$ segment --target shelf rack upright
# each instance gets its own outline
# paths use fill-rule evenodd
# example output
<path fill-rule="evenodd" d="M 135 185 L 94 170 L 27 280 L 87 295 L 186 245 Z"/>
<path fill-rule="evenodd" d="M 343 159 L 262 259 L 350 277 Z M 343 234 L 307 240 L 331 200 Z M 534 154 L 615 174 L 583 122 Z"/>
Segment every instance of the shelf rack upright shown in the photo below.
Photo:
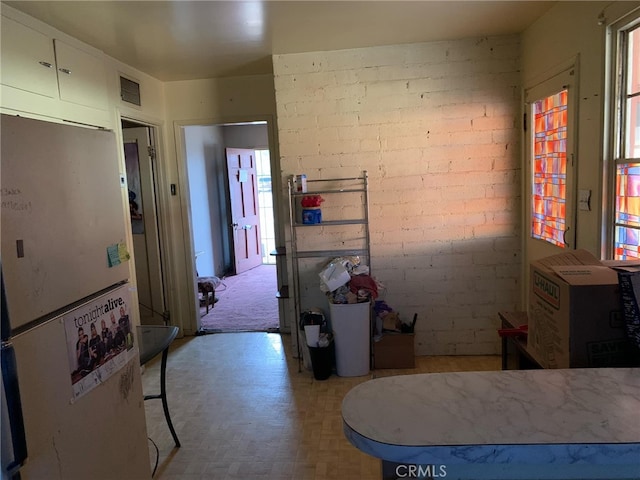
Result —
<path fill-rule="evenodd" d="M 368 176 L 366 169 L 361 176 L 341 178 L 313 179 L 307 179 L 307 192 L 297 191 L 293 176 L 288 180 L 288 187 L 291 253 L 293 288 L 292 296 L 293 302 L 298 364 L 299 371 L 301 371 L 300 322 L 302 311 L 301 300 L 300 267 L 299 260 L 307 258 L 326 258 L 330 259 L 343 256 L 356 256 L 360 258 L 364 257 L 371 272 Z M 343 196 L 347 194 L 360 194 L 360 215 L 352 218 L 336 218 L 322 219 L 321 223 L 308 224 L 302 223 L 297 214 L 300 209 L 297 200 L 310 195 Z M 356 226 L 361 225 L 364 236 L 345 238 L 345 241 L 360 242 L 359 248 L 301 249 L 298 240 L 298 230 L 302 228 L 318 228 L 322 229 L 348 225 Z"/>

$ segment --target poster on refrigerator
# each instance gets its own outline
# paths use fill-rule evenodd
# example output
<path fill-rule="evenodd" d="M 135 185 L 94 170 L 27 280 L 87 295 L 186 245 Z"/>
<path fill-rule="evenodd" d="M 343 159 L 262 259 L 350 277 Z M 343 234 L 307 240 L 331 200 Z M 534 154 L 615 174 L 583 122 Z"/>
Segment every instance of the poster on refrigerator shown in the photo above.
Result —
<path fill-rule="evenodd" d="M 134 338 L 129 315 L 130 309 L 130 295 L 126 285 L 95 299 L 63 316 L 62 319 L 65 329 L 72 387 L 73 400 L 80 398 L 118 371 L 134 357 Z"/>

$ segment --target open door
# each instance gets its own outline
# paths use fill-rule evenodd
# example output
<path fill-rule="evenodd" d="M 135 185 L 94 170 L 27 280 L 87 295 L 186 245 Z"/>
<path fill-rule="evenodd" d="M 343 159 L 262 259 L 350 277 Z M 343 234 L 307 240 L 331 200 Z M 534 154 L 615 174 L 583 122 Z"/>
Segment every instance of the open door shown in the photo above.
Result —
<path fill-rule="evenodd" d="M 247 149 L 227 148 L 226 151 L 228 182 L 230 197 L 231 219 L 231 229 L 233 245 L 235 273 L 239 274 L 262 264 L 262 259 L 259 214 L 257 174 L 255 151 Z"/>
<path fill-rule="evenodd" d="M 537 259 L 565 252 L 576 248 L 576 180 L 575 135 L 577 68 L 573 67 L 525 91 L 526 130 L 525 135 L 526 140 L 524 205 L 526 221 L 523 230 L 525 241 L 525 266 Z M 524 284 L 524 299 L 527 303 L 529 277 L 527 272 Z"/>
<path fill-rule="evenodd" d="M 134 128 L 123 128 L 123 134 L 131 219 L 134 249 L 134 254 L 141 324 L 163 324 L 166 316 L 166 308 L 161 263 L 160 247 L 153 163 L 155 150 L 152 145 L 152 129 L 141 126 Z"/>

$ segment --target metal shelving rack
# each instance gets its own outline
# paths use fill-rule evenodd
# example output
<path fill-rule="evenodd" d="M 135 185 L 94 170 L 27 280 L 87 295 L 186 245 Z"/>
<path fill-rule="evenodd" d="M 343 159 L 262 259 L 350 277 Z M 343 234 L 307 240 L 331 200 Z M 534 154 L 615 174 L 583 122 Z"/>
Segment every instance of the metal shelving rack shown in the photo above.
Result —
<path fill-rule="evenodd" d="M 297 192 L 292 177 L 288 182 L 289 212 L 293 288 L 291 294 L 294 306 L 294 320 L 296 324 L 296 338 L 299 372 L 301 368 L 301 350 L 299 338 L 300 318 L 302 312 L 301 303 L 299 269 L 299 260 L 305 258 L 331 258 L 343 256 L 352 256 L 365 257 L 367 265 L 371 268 L 369 216 L 368 179 L 367 171 L 365 169 L 359 177 L 312 179 L 307 179 L 307 192 Z M 296 219 L 297 199 L 309 195 L 338 195 L 350 193 L 361 193 L 361 199 L 362 215 L 356 218 L 322 220 L 319 224 L 303 224 Z M 321 250 L 300 250 L 298 244 L 298 229 L 303 228 L 311 228 L 340 226 L 363 225 L 364 238 L 350 238 L 355 241 L 361 241 L 362 248 L 345 248 Z"/>

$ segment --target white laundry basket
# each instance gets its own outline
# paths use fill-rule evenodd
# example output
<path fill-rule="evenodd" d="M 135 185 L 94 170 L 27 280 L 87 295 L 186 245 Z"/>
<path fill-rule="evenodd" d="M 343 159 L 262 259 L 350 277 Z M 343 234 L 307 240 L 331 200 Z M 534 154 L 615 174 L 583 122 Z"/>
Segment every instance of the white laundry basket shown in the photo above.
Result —
<path fill-rule="evenodd" d="M 339 376 L 362 376 L 368 374 L 370 370 L 370 342 L 371 332 L 370 323 L 371 313 L 370 302 L 353 304 L 330 304 L 330 321 L 334 336 L 336 363 L 336 371 Z"/>

